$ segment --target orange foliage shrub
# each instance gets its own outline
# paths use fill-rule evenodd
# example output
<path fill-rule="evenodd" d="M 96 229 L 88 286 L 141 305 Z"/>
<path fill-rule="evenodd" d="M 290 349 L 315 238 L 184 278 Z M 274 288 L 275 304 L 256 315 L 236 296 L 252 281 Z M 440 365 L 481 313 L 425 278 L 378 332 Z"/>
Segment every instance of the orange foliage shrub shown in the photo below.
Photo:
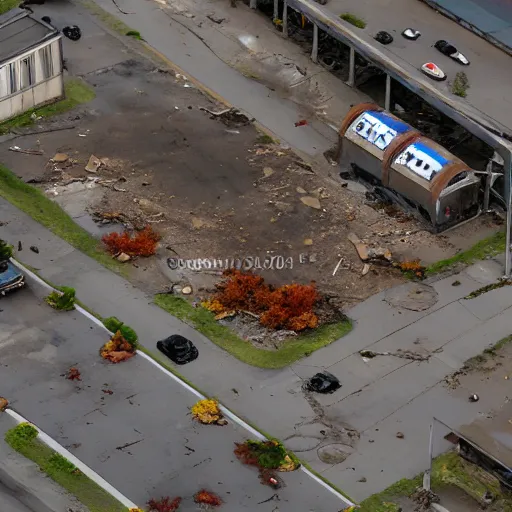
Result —
<path fill-rule="evenodd" d="M 182 499 L 181 497 L 177 497 L 171 500 L 171 497 L 165 497 L 158 500 L 152 499 L 148 502 L 149 512 L 176 512 L 181 504 Z"/>
<path fill-rule="evenodd" d="M 132 234 L 126 231 L 121 234 L 115 232 L 103 236 L 102 240 L 111 254 L 125 253 L 131 256 L 142 256 L 147 257 L 156 253 L 156 245 L 161 238 L 149 225 L 141 231 Z"/>
<path fill-rule="evenodd" d="M 127 360 L 135 355 L 135 350 L 132 344 L 129 343 L 122 335 L 120 331 L 117 331 L 108 342 L 104 344 L 100 351 L 101 357 L 113 363 L 118 363 Z"/>
<path fill-rule="evenodd" d="M 213 507 L 217 507 L 221 505 L 222 501 L 217 495 L 213 493 L 203 489 L 194 495 L 194 502 L 200 504 L 208 505 Z"/>
<path fill-rule="evenodd" d="M 401 271 L 405 273 L 411 273 L 415 276 L 421 279 L 424 278 L 426 269 L 425 267 L 421 265 L 420 260 L 416 259 L 417 260 L 409 260 L 411 261 L 406 260 L 397 264 Z"/>
<path fill-rule="evenodd" d="M 295 331 L 299 331 L 309 328 L 314 328 L 318 326 L 318 318 L 312 310 L 320 298 L 314 284 L 309 285 L 291 284 L 274 289 L 265 284 L 263 278 L 250 273 L 243 273 L 237 269 L 225 273 L 226 277 L 225 281 L 218 285 L 218 290 L 211 302 L 217 304 L 221 304 L 225 310 L 246 310 L 260 315 L 260 324 L 273 329 L 287 329 Z"/>

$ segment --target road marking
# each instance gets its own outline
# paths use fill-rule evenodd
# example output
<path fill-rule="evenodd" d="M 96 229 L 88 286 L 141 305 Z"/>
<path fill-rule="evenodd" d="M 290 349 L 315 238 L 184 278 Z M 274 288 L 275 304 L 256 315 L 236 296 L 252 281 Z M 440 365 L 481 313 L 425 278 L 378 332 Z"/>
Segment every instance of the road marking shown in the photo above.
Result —
<path fill-rule="evenodd" d="M 41 441 L 68 460 L 91 480 L 102 488 L 116 499 L 124 506 L 128 509 L 137 509 L 138 507 L 99 475 L 81 461 L 49 436 L 33 423 L 29 421 L 15 411 L 10 408 L 8 408 L 4 411 L 15 420 L 18 424 L 27 422 L 32 425 L 37 429 L 39 434 L 38 437 Z"/>
<path fill-rule="evenodd" d="M 137 355 L 146 360 L 180 385 L 200 399 L 206 399 L 207 397 L 182 380 L 179 376 L 168 370 L 156 360 L 141 351 L 137 350 Z M 225 416 L 249 432 L 255 437 L 260 440 L 266 440 L 266 437 L 235 414 L 230 410 L 221 404 L 218 405 Z M 301 465 L 300 469 L 311 478 L 342 501 L 349 507 L 356 505 L 335 489 L 305 467 Z M 12 259 L 13 264 L 37 282 L 41 284 L 48 289 L 53 291 L 57 291 L 33 272 L 22 265 L 19 261 Z M 80 312 L 91 321 L 111 334 L 112 334 L 98 318 L 91 314 L 79 305 L 75 305 L 76 310 Z M 68 453 L 78 461 L 75 457 L 44 433 L 44 435 L 52 442 Z M 93 473 L 99 478 L 101 478 L 88 468 Z M 132 508 L 137 508 L 134 504 Z M 101 479 L 108 485 L 110 484 Z"/>

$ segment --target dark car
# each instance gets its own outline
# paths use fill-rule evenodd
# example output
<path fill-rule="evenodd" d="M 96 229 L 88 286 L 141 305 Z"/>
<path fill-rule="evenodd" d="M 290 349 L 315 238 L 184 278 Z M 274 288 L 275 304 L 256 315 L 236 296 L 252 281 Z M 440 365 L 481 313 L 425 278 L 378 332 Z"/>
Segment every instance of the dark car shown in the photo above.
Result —
<path fill-rule="evenodd" d="M 157 342 L 156 346 L 160 351 L 172 360 L 175 364 L 182 365 L 197 359 L 198 355 L 198 350 L 192 342 L 186 338 L 180 335 L 172 335 L 165 339 Z"/>
<path fill-rule="evenodd" d="M 25 284 L 24 276 L 13 264 L 8 261 L 2 261 L 0 264 L 0 295 L 4 296 L 7 293 L 16 289 L 22 288 Z"/>

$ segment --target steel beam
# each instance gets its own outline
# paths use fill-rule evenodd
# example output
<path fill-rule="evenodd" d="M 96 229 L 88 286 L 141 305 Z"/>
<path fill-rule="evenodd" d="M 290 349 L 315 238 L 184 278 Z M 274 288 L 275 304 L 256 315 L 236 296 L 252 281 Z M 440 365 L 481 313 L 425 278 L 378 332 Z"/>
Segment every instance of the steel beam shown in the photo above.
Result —
<path fill-rule="evenodd" d="M 349 71 L 349 77 L 347 82 L 346 82 L 350 87 L 354 87 L 355 85 L 355 49 L 352 47 L 350 47 Z"/>
<path fill-rule="evenodd" d="M 386 76 L 386 81 L 385 102 L 385 109 L 388 111 L 392 110 L 391 109 L 391 104 L 390 106 L 391 100 L 391 77 L 388 73 Z"/>
<path fill-rule="evenodd" d="M 284 0 L 283 11 L 282 19 L 283 35 L 284 37 L 288 37 L 288 24 L 287 15 L 288 1 Z"/>
<path fill-rule="evenodd" d="M 314 23 L 313 38 L 313 44 L 311 58 L 314 63 L 318 63 L 318 25 Z"/>

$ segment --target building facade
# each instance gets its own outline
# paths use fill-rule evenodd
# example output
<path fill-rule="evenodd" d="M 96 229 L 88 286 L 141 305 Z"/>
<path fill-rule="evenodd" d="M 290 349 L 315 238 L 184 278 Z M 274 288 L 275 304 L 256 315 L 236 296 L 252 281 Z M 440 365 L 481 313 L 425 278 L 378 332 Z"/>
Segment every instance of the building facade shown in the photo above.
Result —
<path fill-rule="evenodd" d="M 58 30 L 48 24 L 34 18 L 26 11 L 21 9 L 13 9 L 0 17 L 0 122 L 16 116 L 30 109 L 56 100 L 64 96 L 63 67 L 61 35 Z"/>

